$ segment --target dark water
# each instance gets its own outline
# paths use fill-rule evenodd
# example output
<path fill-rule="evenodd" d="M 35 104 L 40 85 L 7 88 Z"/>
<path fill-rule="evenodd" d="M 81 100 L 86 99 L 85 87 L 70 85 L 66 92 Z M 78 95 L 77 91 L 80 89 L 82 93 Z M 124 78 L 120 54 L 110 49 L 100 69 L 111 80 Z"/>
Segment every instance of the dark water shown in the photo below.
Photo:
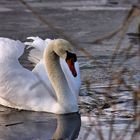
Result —
<path fill-rule="evenodd" d="M 1 117 L 0 122 L 1 120 L 0 131 L 0 139 L 3 140 L 41 140 L 60 139 L 75 139 L 78 137 L 81 125 L 81 119 L 79 114 L 77 113 L 66 115 L 56 115 L 44 113 L 31 112 L 23 111 L 19 112 L 17 111 L 13 111 L 11 112 L 6 114 L 2 114 Z"/>

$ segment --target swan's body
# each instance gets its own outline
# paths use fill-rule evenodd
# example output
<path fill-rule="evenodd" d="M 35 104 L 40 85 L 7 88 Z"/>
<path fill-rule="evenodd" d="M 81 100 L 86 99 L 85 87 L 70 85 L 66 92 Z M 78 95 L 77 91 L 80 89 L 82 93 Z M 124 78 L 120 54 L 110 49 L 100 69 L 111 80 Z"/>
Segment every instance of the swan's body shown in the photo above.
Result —
<path fill-rule="evenodd" d="M 71 79 L 72 75 L 66 64 L 62 66 L 64 62 L 62 62 L 60 67 L 59 57 L 66 59 L 66 51 L 70 51 L 71 47 L 69 43 L 64 40 L 60 39 L 54 40 L 55 41 L 50 41 L 46 47 L 42 49 L 43 53 L 43 57 L 33 70 L 33 72 L 26 69 L 21 66 L 18 61 L 18 58 L 23 54 L 25 45 L 19 41 L 15 41 L 10 39 L 4 38 L 0 38 L 0 104 L 10 107 L 20 109 L 38 111 L 53 112 L 51 113 L 63 114 L 73 112 L 77 112 L 78 110 L 77 101 L 77 97 L 79 93 L 80 83 L 79 74 L 77 79 L 78 83 L 76 90 L 71 90 L 70 86 L 71 86 L 73 79 Z M 70 74 L 71 77 L 68 78 L 66 74 Z M 77 68 L 79 72 L 79 67 L 78 67 Z"/>

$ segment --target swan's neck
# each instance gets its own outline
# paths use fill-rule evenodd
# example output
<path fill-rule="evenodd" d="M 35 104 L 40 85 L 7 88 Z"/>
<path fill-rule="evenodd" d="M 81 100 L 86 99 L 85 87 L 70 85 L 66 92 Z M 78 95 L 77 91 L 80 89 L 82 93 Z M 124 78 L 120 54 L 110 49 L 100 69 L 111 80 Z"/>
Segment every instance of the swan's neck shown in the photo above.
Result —
<path fill-rule="evenodd" d="M 44 57 L 45 67 L 47 71 L 49 79 L 50 80 L 53 87 L 55 91 L 57 99 L 57 102 L 66 109 L 71 107 L 71 109 L 76 109 L 78 108 L 77 105 L 76 97 L 72 94 L 67 82 L 67 81 L 63 72 L 61 68 L 60 63 L 59 57 L 54 51 L 52 46 L 51 45 L 47 47 L 44 53 Z"/>

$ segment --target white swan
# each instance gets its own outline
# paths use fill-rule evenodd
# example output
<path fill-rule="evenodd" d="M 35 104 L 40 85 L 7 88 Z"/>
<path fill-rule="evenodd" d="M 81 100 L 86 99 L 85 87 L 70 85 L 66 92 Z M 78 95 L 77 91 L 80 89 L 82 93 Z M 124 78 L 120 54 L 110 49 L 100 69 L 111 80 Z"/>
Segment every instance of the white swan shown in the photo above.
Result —
<path fill-rule="evenodd" d="M 21 66 L 18 60 L 19 57 L 23 54 L 25 45 L 19 41 L 12 40 L 7 38 L 0 38 L 0 104 L 10 107 L 20 109 L 38 111 L 42 111 L 54 113 L 58 114 L 62 114 L 74 112 L 78 112 L 77 98 L 79 93 L 80 85 L 80 78 L 79 68 L 76 63 L 76 69 L 74 68 L 74 64 L 76 60 L 76 55 L 72 53 L 72 47 L 70 43 L 65 40 L 61 39 L 46 41 L 47 46 L 42 51 L 44 50 L 43 54 L 43 58 L 35 68 L 33 72 L 26 69 Z M 74 92 L 73 84 L 74 78 L 77 84 L 77 87 Z M 44 65 L 46 70 L 47 71 L 41 74 L 39 68 L 43 69 Z M 41 83 L 40 77 L 42 79 L 43 75 L 45 75 L 43 81 L 46 81 Z M 63 59 L 60 66 L 59 57 Z M 76 77 L 77 73 L 79 75 Z M 68 67 L 66 64 L 67 61 Z M 37 73 L 40 79 L 36 74 Z M 78 73 L 75 72 L 78 71 Z M 68 68 L 69 65 L 69 70 Z"/>

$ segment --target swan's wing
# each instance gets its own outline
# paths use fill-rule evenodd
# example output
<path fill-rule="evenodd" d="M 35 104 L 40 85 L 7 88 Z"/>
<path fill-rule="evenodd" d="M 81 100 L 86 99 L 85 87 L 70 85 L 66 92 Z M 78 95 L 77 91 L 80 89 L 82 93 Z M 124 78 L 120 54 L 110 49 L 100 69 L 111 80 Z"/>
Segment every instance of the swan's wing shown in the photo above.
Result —
<path fill-rule="evenodd" d="M 22 67 L 18 61 L 18 57 L 23 54 L 25 45 L 19 41 L 17 41 L 5 38 L 0 38 L 0 55 L 1 53 L 0 60 L 0 104 L 11 107 L 15 108 L 32 110 L 39 111 L 44 111 L 48 104 L 48 108 L 54 101 L 55 104 L 55 96 L 52 96 L 52 93 L 47 86 L 43 84 L 39 78 L 37 78 L 33 72 L 26 69 Z"/>
<path fill-rule="evenodd" d="M 10 58 L 8 59 L 13 58 L 18 59 L 24 52 L 25 45 L 21 42 L 18 40 L 12 40 L 8 38 L 6 38 L 0 37 L 0 58 L 3 59 L 1 58 L 6 59 Z"/>
<path fill-rule="evenodd" d="M 30 41 L 26 41 L 24 44 L 28 46 L 28 48 L 31 47 L 35 48 L 31 50 L 28 57 L 28 60 L 34 63 L 35 64 L 40 63 L 38 62 L 42 59 L 43 55 L 43 53 L 46 46 L 47 48 L 47 44 L 51 41 L 51 39 L 47 39 L 43 40 L 43 39 L 37 36 L 38 37 L 28 37 L 26 38 L 32 40 Z"/>
<path fill-rule="evenodd" d="M 38 50 L 43 52 L 45 48 L 46 46 L 47 48 L 47 44 L 51 41 L 51 39 L 47 39 L 43 40 L 43 39 L 37 36 L 38 37 L 28 37 L 26 38 L 31 40 L 29 43 L 29 41 L 24 43 L 24 44 L 35 48 L 38 49 Z"/>
<path fill-rule="evenodd" d="M 26 39 L 31 41 L 26 41 L 24 44 L 28 46 L 28 48 L 33 47 L 33 49 L 31 49 L 28 56 L 28 60 L 30 61 L 35 65 L 39 63 L 39 62 L 42 58 L 44 49 L 45 49 L 45 41 L 41 38 L 37 36 L 38 37 L 26 37 L 28 38 Z"/>
<path fill-rule="evenodd" d="M 24 43 L 24 44 L 35 48 L 41 51 L 44 51 L 45 45 L 45 41 L 41 38 L 37 36 L 38 37 L 27 37 L 28 40 L 32 40 Z"/>
<path fill-rule="evenodd" d="M 67 80 L 69 86 L 73 94 L 75 94 L 78 98 L 81 84 L 80 71 L 78 62 L 75 63 L 75 68 L 77 72 L 77 77 L 74 77 L 69 69 L 67 64 L 65 60 L 64 59 L 60 59 L 60 63 L 63 71 Z"/>

